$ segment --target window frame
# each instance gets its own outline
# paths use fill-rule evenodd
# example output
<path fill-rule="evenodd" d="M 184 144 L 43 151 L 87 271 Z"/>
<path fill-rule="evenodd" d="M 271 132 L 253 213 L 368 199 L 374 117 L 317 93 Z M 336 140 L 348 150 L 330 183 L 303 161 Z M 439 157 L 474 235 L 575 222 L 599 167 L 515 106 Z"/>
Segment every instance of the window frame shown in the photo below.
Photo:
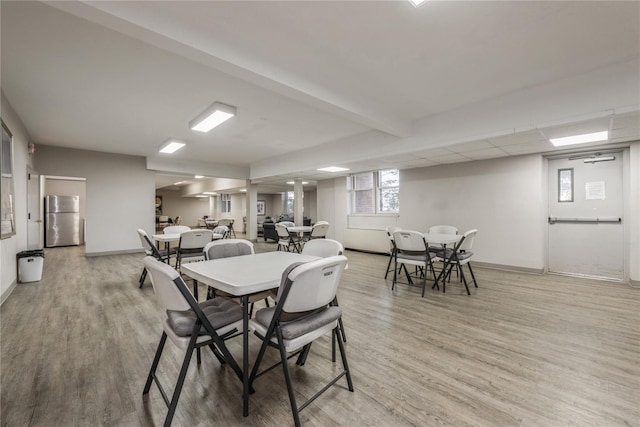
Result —
<path fill-rule="evenodd" d="M 380 170 L 363 172 L 355 174 L 351 174 L 346 177 L 348 216 L 399 216 L 400 210 L 399 205 L 397 211 L 382 211 L 382 191 L 387 189 L 398 188 L 398 198 L 399 196 L 400 183 L 399 180 L 400 169 L 382 169 Z M 357 192 L 371 192 L 372 198 L 371 212 L 355 212 L 357 204 L 356 202 Z M 382 172 L 396 170 L 398 171 L 398 180 L 397 185 L 392 185 L 382 186 L 380 178 Z M 372 184 L 371 188 L 358 188 L 357 181 L 358 176 L 368 175 L 371 174 L 371 180 Z"/>

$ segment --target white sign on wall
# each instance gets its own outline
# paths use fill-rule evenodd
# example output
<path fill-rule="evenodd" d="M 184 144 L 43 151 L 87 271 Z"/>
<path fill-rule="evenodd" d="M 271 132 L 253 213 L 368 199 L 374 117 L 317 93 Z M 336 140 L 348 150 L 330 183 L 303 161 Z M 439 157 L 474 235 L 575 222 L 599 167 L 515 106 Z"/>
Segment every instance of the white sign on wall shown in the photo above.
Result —
<path fill-rule="evenodd" d="M 605 181 L 600 181 L 598 182 L 587 182 L 585 185 L 586 200 L 605 200 Z"/>

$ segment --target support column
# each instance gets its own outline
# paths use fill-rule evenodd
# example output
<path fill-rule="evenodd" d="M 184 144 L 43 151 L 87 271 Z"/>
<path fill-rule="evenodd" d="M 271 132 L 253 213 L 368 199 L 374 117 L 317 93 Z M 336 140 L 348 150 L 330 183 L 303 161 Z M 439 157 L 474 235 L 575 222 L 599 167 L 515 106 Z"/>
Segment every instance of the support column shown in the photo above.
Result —
<path fill-rule="evenodd" d="M 303 226 L 303 215 L 304 217 L 303 208 L 303 198 L 304 194 L 303 189 L 303 185 L 301 180 L 294 180 L 294 218 L 296 226 Z"/>
<path fill-rule="evenodd" d="M 246 180 L 246 219 L 247 223 L 246 236 L 247 239 L 253 242 L 257 241 L 257 184 L 252 184 L 250 180 Z"/>

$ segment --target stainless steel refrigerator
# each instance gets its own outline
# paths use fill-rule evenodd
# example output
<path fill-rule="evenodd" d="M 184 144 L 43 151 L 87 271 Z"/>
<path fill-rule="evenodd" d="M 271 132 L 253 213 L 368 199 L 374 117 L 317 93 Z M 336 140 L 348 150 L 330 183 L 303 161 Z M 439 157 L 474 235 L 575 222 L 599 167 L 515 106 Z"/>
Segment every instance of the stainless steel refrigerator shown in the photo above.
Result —
<path fill-rule="evenodd" d="M 79 211 L 79 196 L 70 196 L 50 195 L 45 197 L 45 225 L 46 229 L 45 238 L 45 247 L 80 245 L 81 243 L 80 212 Z"/>

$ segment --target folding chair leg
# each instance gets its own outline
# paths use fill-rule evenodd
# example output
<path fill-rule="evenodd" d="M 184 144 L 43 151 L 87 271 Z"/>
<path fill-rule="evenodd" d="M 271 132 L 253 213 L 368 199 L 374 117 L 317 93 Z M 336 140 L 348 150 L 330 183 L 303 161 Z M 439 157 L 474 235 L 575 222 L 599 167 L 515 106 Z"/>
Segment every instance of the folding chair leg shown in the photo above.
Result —
<path fill-rule="evenodd" d="M 195 343 L 197 339 L 197 335 L 193 334 L 190 340 L 189 346 L 186 352 L 185 356 L 179 376 L 175 388 L 166 418 L 163 426 L 168 427 L 171 425 L 172 419 L 174 415 L 181 392 L 192 355 Z"/>
<path fill-rule="evenodd" d="M 341 357 L 343 366 L 347 380 L 348 386 L 349 391 L 353 392 L 354 390 L 353 384 L 346 356 L 346 352 L 345 350 L 344 343 L 340 340 L 338 340 L 338 344 L 340 349 Z M 337 327 L 341 329 L 340 322 Z"/>
<path fill-rule="evenodd" d="M 389 259 L 386 272 L 384 278 L 387 279 L 389 271 L 390 271 L 391 264 L 393 259 L 393 255 L 392 257 L 390 254 Z"/>
<path fill-rule="evenodd" d="M 471 274 L 473 281 L 474 286 L 477 288 L 479 288 L 478 287 L 475 276 L 472 269 L 470 261 L 469 263 L 468 261 L 467 265 Z"/>
<path fill-rule="evenodd" d="M 282 334 L 279 328 L 275 329 L 278 337 L 279 349 L 286 383 L 291 407 L 293 415 L 294 421 L 296 427 L 300 427 L 300 422 L 298 409 L 294 393 L 290 372 L 288 365 L 286 350 L 282 344 L 283 340 Z"/>
<path fill-rule="evenodd" d="M 296 363 L 296 365 L 301 366 L 303 366 L 306 362 L 307 357 L 310 351 L 311 345 L 311 343 L 305 346 L 303 350 L 298 357 Z"/>
<path fill-rule="evenodd" d="M 165 332 L 163 332 L 155 354 L 153 362 L 146 381 L 145 386 L 143 390 L 143 395 L 148 394 L 160 359 L 164 346 L 166 342 L 167 336 Z"/>
<path fill-rule="evenodd" d="M 458 265 L 458 269 L 460 273 L 460 276 L 463 282 L 466 289 L 468 295 L 470 295 L 470 291 L 468 286 L 466 278 L 462 269 L 460 265 Z"/>
<path fill-rule="evenodd" d="M 143 268 L 143 270 L 139 279 L 139 284 L 140 284 L 139 288 L 142 288 L 143 285 L 145 280 L 146 280 L 147 272 L 146 268 Z"/>

